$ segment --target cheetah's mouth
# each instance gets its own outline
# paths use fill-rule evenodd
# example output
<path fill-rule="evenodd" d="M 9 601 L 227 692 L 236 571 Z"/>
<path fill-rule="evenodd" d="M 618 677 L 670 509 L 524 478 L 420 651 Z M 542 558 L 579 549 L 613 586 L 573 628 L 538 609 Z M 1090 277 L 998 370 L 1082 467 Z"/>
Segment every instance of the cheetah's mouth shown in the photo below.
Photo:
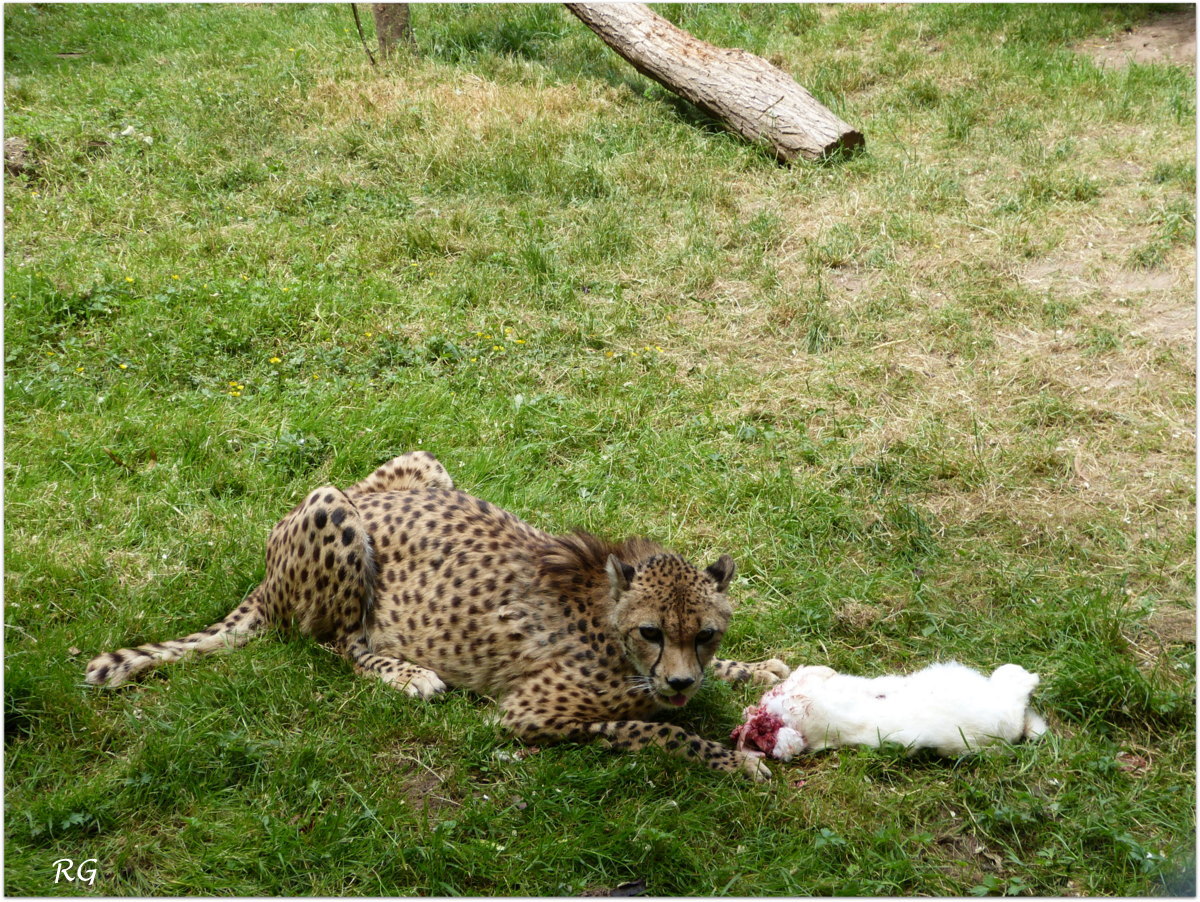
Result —
<path fill-rule="evenodd" d="M 667 702 L 672 705 L 677 707 L 681 707 L 686 704 L 689 699 L 689 697 L 681 693 L 674 695 L 666 698 Z"/>

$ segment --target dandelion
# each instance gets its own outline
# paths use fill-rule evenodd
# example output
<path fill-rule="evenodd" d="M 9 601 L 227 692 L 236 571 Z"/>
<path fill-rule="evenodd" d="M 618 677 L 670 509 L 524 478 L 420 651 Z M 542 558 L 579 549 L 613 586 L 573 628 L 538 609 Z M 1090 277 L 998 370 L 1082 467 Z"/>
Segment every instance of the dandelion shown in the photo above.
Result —
<path fill-rule="evenodd" d="M 517 344 L 524 344 L 527 342 L 523 339 L 516 339 L 515 342 Z"/>
<path fill-rule="evenodd" d="M 370 338 L 372 338 L 374 333 L 372 331 L 368 331 L 365 333 L 365 337 Z"/>
<path fill-rule="evenodd" d="M 80 366 L 76 368 L 75 372 L 80 374 L 84 372 L 84 366 Z"/>
<path fill-rule="evenodd" d="M 504 330 L 504 334 L 507 336 L 512 335 L 514 329 L 506 327 Z"/>
<path fill-rule="evenodd" d="M 180 278 L 180 276 L 176 274 L 173 274 L 172 277 L 173 280 L 179 280 Z"/>
<path fill-rule="evenodd" d="M 134 282 L 134 281 L 133 277 L 126 276 L 124 280 L 125 282 L 130 283 Z"/>
<path fill-rule="evenodd" d="M 495 351 L 502 351 L 504 350 L 503 346 L 497 344 L 492 346 L 492 350 Z"/>
<path fill-rule="evenodd" d="M 664 349 L 660 346 L 655 345 L 654 348 L 658 353 L 664 353 Z"/>
<path fill-rule="evenodd" d="M 473 363 L 477 362 L 478 358 L 476 357 L 471 357 L 470 360 L 471 363 Z"/>
<path fill-rule="evenodd" d="M 272 364 L 277 364 L 281 362 L 281 358 L 276 356 L 272 356 L 269 361 Z"/>
<path fill-rule="evenodd" d="M 613 358 L 614 356 L 614 352 L 610 350 L 606 352 L 605 356 L 608 358 Z"/>
<path fill-rule="evenodd" d="M 285 293 L 289 291 L 290 290 L 289 287 L 285 286 L 283 288 L 282 286 L 282 291 Z"/>
<path fill-rule="evenodd" d="M 119 368 L 123 370 L 128 368 L 128 365 L 125 363 L 119 363 Z"/>

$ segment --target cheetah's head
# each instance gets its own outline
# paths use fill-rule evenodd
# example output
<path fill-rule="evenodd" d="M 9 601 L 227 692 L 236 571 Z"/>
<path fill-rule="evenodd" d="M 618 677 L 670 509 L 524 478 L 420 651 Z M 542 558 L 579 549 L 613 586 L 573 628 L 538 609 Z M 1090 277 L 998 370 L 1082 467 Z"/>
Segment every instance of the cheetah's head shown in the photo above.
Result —
<path fill-rule="evenodd" d="M 642 677 L 656 702 L 664 706 L 682 706 L 695 694 L 701 684 L 704 669 L 715 654 L 733 612 L 725 592 L 735 572 L 734 560 L 725 554 L 705 570 L 699 570 L 677 555 L 659 554 L 633 566 L 610 554 L 606 566 L 613 602 L 611 627 L 620 640 L 626 656 Z"/>

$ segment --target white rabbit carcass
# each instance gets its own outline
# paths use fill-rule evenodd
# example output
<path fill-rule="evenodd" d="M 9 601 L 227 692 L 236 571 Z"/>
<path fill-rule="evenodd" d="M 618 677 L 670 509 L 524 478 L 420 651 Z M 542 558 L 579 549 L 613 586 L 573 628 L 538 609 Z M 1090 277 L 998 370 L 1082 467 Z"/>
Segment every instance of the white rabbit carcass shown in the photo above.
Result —
<path fill-rule="evenodd" d="M 1038 738 L 1047 728 L 1042 718 L 1029 707 L 1029 697 L 1040 677 L 1013 663 L 999 667 L 988 677 L 958 662 L 937 663 L 911 674 L 870 678 L 841 674 L 825 666 L 800 666 L 785 681 L 766 692 L 759 704 L 744 709 L 745 722 L 732 732 L 739 749 L 756 749 L 785 762 L 799 752 L 856 744 L 875 746 L 895 742 L 913 751 L 929 747 L 944 755 L 956 755 L 995 742 Z"/>

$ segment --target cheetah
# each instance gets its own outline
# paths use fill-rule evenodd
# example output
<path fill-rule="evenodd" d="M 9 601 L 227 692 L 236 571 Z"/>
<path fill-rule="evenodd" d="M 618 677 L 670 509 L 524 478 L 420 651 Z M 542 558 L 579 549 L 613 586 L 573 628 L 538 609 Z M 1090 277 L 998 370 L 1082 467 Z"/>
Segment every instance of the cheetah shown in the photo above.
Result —
<path fill-rule="evenodd" d="M 715 657 L 733 611 L 725 593 L 736 569 L 728 554 L 702 570 L 644 538 L 612 543 L 583 532 L 552 536 L 483 500 L 458 491 L 441 462 L 427 452 L 410 452 L 394 459 L 344 492 L 330 485 L 314 490 L 273 528 L 267 541 L 265 578 L 234 611 L 210 627 L 177 640 L 118 650 L 95 657 L 87 666 L 86 683 L 114 687 L 162 663 L 242 645 L 273 626 L 289 625 L 336 648 L 359 670 L 415 697 L 429 698 L 454 686 L 499 698 L 503 726 L 529 744 L 597 739 L 619 749 L 636 750 L 653 744 L 716 769 L 766 781 L 771 774 L 758 753 L 731 749 L 650 716 L 684 706 L 700 688 L 707 665 L 719 679 L 774 684 L 790 673 L 778 659 L 746 664 Z"/>

